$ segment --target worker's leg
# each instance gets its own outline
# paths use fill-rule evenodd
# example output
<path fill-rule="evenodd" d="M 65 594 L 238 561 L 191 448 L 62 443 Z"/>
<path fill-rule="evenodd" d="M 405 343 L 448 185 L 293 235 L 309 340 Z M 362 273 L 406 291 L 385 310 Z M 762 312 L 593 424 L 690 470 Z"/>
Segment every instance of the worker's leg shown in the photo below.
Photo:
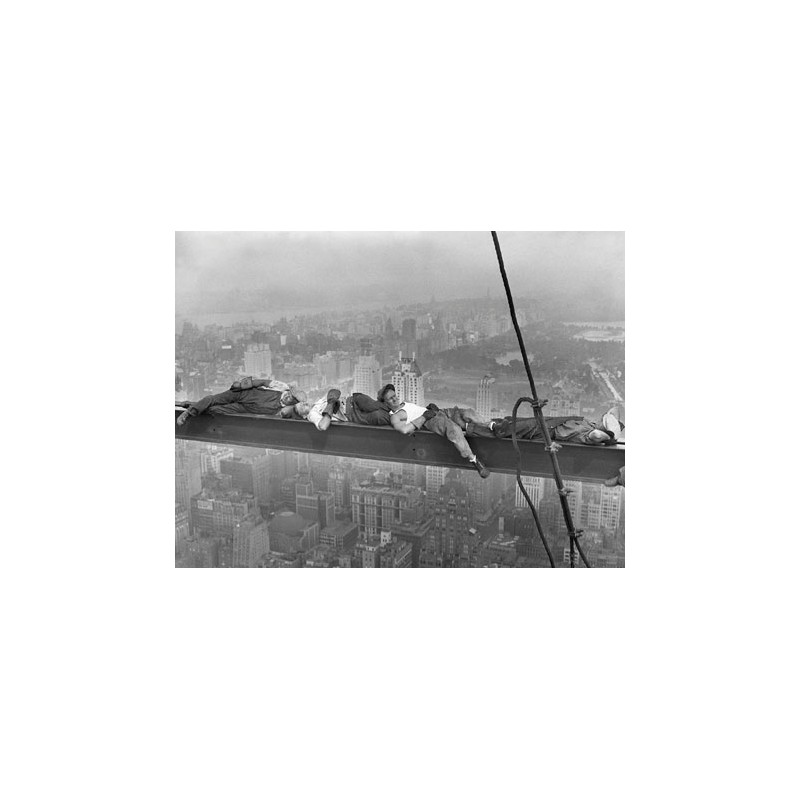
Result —
<path fill-rule="evenodd" d="M 442 409 L 449 419 L 467 433 L 467 435 L 488 438 L 496 438 L 493 428 L 493 421 L 485 419 L 472 408 L 461 408 L 456 406 L 455 408 Z"/>
<path fill-rule="evenodd" d="M 242 393 L 229 390 L 218 394 L 210 395 L 205 397 L 195 403 L 190 403 L 186 409 L 176 420 L 176 425 L 180 426 L 184 425 L 189 418 L 207 412 L 213 408 L 215 413 L 241 413 L 244 409 L 231 410 L 230 406 L 238 406 L 237 401 Z"/>
<path fill-rule="evenodd" d="M 385 406 L 367 395 L 359 393 L 354 393 L 347 401 L 347 419 L 351 422 L 368 425 L 391 425 L 389 414 Z"/>
<path fill-rule="evenodd" d="M 206 396 L 199 401 L 190 405 L 189 410 L 191 416 L 195 416 L 206 412 L 213 407 L 237 403 L 241 396 L 241 392 L 229 390 L 218 394 Z"/>
<path fill-rule="evenodd" d="M 212 406 L 208 413 L 215 415 L 231 415 L 235 414 L 252 413 L 245 406 L 235 401 L 234 403 L 230 403 Z"/>
<path fill-rule="evenodd" d="M 243 405 L 248 413 L 269 416 L 275 416 L 279 414 L 282 407 L 281 399 L 283 392 L 276 390 L 255 388 L 237 392 L 237 401 Z"/>
<path fill-rule="evenodd" d="M 462 457 L 472 460 L 475 456 L 466 440 L 464 433 L 461 428 L 450 419 L 441 411 L 425 423 L 423 427 L 428 430 L 446 438 L 454 444 Z"/>

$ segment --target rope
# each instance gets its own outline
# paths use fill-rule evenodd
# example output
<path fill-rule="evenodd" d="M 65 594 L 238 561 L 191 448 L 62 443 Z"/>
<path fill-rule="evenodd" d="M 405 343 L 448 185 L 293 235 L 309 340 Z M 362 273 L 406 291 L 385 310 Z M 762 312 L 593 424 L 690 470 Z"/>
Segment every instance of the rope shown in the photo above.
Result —
<path fill-rule="evenodd" d="M 520 398 L 515 404 L 512 416 L 512 439 L 518 457 L 517 476 L 518 483 L 529 505 L 534 512 L 534 517 L 543 542 L 545 541 L 535 510 L 521 483 L 521 454 L 516 442 L 516 412 L 521 402 L 529 402 L 532 406 L 545 443 L 545 450 L 549 452 L 562 510 L 570 541 L 570 567 L 574 569 L 576 560 L 575 555 L 576 548 L 586 568 L 591 567 L 578 541 L 579 532 L 574 527 L 567 499 L 568 491 L 565 486 L 554 447 L 541 409 L 547 401 L 539 401 L 521 331 L 518 324 L 510 287 L 505 269 L 497 233 L 492 231 L 492 236 L 513 324 L 517 337 L 531 390 L 532 398 Z M 549 548 L 544 542 L 550 559 L 551 567 L 555 566 Z"/>

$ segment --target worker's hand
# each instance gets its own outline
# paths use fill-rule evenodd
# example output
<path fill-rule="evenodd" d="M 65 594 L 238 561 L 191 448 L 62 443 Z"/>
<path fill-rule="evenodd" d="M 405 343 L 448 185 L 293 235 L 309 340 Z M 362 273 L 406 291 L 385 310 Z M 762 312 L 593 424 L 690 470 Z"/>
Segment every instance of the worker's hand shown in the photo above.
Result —
<path fill-rule="evenodd" d="M 251 389 L 253 388 L 253 380 L 251 376 L 248 376 L 234 382 L 231 387 L 232 390 L 237 391 Z"/>

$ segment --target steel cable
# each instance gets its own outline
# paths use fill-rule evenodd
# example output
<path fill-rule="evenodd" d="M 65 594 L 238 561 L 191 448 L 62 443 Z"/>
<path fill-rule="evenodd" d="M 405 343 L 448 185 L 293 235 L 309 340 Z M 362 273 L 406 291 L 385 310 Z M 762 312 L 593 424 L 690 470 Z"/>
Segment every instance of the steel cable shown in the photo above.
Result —
<path fill-rule="evenodd" d="M 516 412 L 521 402 L 529 402 L 532 406 L 545 443 L 545 449 L 550 455 L 562 510 L 570 541 L 570 567 L 575 568 L 575 553 L 576 549 L 586 567 L 591 567 L 578 541 L 578 532 L 574 527 L 566 495 L 570 490 L 566 489 L 556 455 L 556 446 L 551 440 L 542 410 L 543 405 L 548 401 L 539 401 L 521 331 L 517 319 L 512 295 L 504 265 L 498 237 L 496 231 L 491 231 L 497 257 L 511 316 L 531 390 L 532 398 L 519 398 L 515 404 L 512 416 L 512 439 L 518 457 L 517 476 L 518 483 L 534 514 L 534 518 L 550 559 L 551 566 L 555 566 L 550 552 L 539 524 L 538 516 L 521 482 L 521 455 L 516 440 Z"/>

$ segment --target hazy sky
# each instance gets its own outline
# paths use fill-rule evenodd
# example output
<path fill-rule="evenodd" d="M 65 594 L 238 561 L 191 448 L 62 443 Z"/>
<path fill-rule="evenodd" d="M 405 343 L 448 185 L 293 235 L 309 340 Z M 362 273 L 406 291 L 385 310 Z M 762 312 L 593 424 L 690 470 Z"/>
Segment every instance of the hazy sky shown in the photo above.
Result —
<path fill-rule="evenodd" d="M 252 303 L 256 306 L 353 304 L 382 301 L 390 305 L 426 301 L 434 294 L 438 300 L 482 295 L 502 296 L 503 289 L 490 232 L 480 232 L 314 232 L 282 233 L 252 232 L 180 232 L 176 234 L 176 311 L 188 312 L 201 302 L 197 293 L 220 294 L 220 310 L 240 310 L 226 305 Z M 502 232 L 498 233 L 510 284 L 515 296 L 534 296 L 564 304 L 589 305 L 606 309 L 611 317 L 619 319 L 624 315 L 624 234 L 620 232 Z"/>

